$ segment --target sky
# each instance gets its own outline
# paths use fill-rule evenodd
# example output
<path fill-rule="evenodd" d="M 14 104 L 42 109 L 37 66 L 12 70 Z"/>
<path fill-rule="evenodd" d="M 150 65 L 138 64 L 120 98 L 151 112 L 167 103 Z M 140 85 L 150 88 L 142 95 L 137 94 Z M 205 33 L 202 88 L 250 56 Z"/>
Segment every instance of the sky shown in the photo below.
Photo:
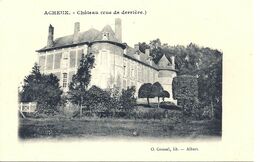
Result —
<path fill-rule="evenodd" d="M 199 45 L 221 50 L 224 53 L 245 51 L 251 54 L 251 50 L 252 20 L 251 11 L 252 9 L 250 1 L 242 0 L 239 1 L 233 0 L 226 1 L 222 0 L 218 1 L 208 0 L 167 0 L 157 1 L 139 0 L 125 1 L 113 0 L 108 2 L 104 0 L 90 1 L 55 1 L 55 3 L 51 1 L 37 1 L 30 0 L 24 1 L 0 0 L 1 26 L 1 39 L 2 45 L 6 51 L 2 53 L 6 59 L 10 59 L 10 56 L 23 61 L 17 64 L 22 69 L 21 78 L 31 67 L 33 62 L 37 61 L 37 57 L 36 50 L 46 45 L 49 24 L 54 25 L 54 38 L 72 34 L 74 29 L 74 22 L 80 22 L 80 27 L 81 31 L 85 31 L 92 27 L 101 30 L 105 25 L 110 24 L 114 30 L 114 19 L 118 17 L 122 19 L 122 33 L 123 41 L 132 46 L 138 42 L 148 42 L 159 37 L 162 43 L 167 43 L 170 45 L 187 45 L 192 42 Z M 142 10 L 148 13 L 145 15 L 76 15 L 64 16 L 44 15 L 44 11 L 53 11 L 51 10 L 88 11 L 112 11 L 116 10 L 123 11 Z"/>

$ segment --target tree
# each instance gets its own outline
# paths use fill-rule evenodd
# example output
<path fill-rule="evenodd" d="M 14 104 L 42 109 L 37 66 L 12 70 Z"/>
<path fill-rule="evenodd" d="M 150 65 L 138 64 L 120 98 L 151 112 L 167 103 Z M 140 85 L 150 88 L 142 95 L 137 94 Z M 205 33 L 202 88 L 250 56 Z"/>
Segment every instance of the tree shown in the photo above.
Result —
<path fill-rule="evenodd" d="M 113 100 L 112 102 L 112 98 L 108 92 L 94 85 L 86 92 L 86 96 L 87 98 L 84 103 L 89 109 L 92 112 L 92 114 L 94 109 L 100 111 L 109 111 L 110 108 L 114 108 L 115 106 Z"/>
<path fill-rule="evenodd" d="M 20 96 L 21 102 L 37 102 L 37 110 L 38 112 L 47 113 L 52 113 L 56 111 L 57 111 L 57 105 L 61 103 L 61 99 L 62 91 L 60 88 L 59 84 L 59 80 L 55 75 L 51 74 L 47 75 L 39 73 L 41 72 L 37 63 L 36 62 L 34 66 L 33 66 L 31 74 L 25 77 L 24 82 Z"/>
<path fill-rule="evenodd" d="M 165 97 L 168 98 L 170 97 L 170 95 L 168 91 L 164 90 L 163 91 L 160 96 L 161 98 L 162 96 L 163 102 Z"/>
<path fill-rule="evenodd" d="M 89 84 L 91 80 L 91 69 L 94 68 L 94 63 L 95 59 L 93 54 L 91 52 L 90 54 L 83 56 L 81 60 L 80 59 L 80 64 L 76 74 L 72 76 L 72 81 L 69 86 L 69 92 L 68 90 L 69 99 L 71 102 L 80 106 L 80 118 L 82 115 L 82 107 L 84 100 L 85 99 L 86 99 L 87 94 L 87 89 Z"/>
<path fill-rule="evenodd" d="M 144 42 L 140 43 L 139 41 L 138 45 L 139 43 L 139 50 L 144 53 L 145 53 L 145 50 L 150 48 L 150 46 Z"/>
<path fill-rule="evenodd" d="M 148 44 L 144 42 L 140 44 L 140 49 L 144 49 L 149 48 L 151 52 L 150 51 L 150 56 L 152 56 L 155 63 L 159 61 L 162 55 L 165 54 L 167 58 L 174 56 L 175 58 L 175 67 L 177 71 L 177 76 L 184 75 L 190 75 L 198 77 L 199 95 L 199 100 L 207 107 L 211 107 L 212 111 L 211 110 L 212 117 L 221 118 L 222 112 L 222 57 L 223 53 L 218 50 L 205 47 L 201 47 L 193 43 L 191 43 L 186 46 L 181 45 L 171 46 L 166 43 L 162 43 L 159 39 L 154 39 Z M 177 94 L 173 92 L 173 97 Z"/>
<path fill-rule="evenodd" d="M 178 104 L 182 106 L 183 108 L 183 113 L 190 116 L 191 114 L 192 116 L 192 108 L 195 108 L 198 102 L 197 103 L 198 97 L 198 84 L 197 77 L 189 75 L 181 75 L 174 78 L 173 77 L 172 88 L 173 98 L 178 100 Z"/>
<path fill-rule="evenodd" d="M 158 107 L 159 109 L 159 104 L 160 98 L 163 92 L 163 88 L 161 84 L 159 82 L 155 82 L 152 86 L 152 88 L 151 92 L 152 96 L 157 97 L 158 97 Z"/>
<path fill-rule="evenodd" d="M 145 84 L 141 85 L 140 89 L 139 87 L 138 96 L 140 98 L 147 98 L 148 107 L 149 105 L 150 107 L 149 98 L 153 98 L 154 97 L 151 93 L 152 88 L 152 84 L 150 83 L 143 83 Z"/>
<path fill-rule="evenodd" d="M 126 90 L 124 88 L 122 91 L 122 95 L 120 97 L 120 101 L 123 109 L 127 111 L 133 110 L 133 109 L 136 104 L 136 98 L 134 97 L 135 93 L 135 87 L 133 86 L 129 88 L 128 86 Z"/>
<path fill-rule="evenodd" d="M 214 64 L 208 68 L 201 70 L 200 73 L 198 80 L 199 90 L 199 99 L 203 101 L 207 106 L 211 107 L 211 117 L 212 119 L 216 117 L 219 118 L 223 117 L 222 116 L 222 62 L 221 60 L 219 63 Z"/>

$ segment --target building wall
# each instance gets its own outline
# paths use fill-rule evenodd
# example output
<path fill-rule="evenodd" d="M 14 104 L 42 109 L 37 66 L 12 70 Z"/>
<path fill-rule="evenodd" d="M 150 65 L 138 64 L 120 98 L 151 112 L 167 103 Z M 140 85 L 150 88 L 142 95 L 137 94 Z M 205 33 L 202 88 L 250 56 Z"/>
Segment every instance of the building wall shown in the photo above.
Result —
<path fill-rule="evenodd" d="M 99 87 L 104 89 L 116 85 L 122 85 L 122 81 L 123 67 L 123 49 L 120 47 L 107 43 L 97 43 L 92 45 L 90 49 L 93 54 L 94 54 L 95 58 L 95 65 L 94 63 L 95 68 L 92 71 L 92 76 L 91 85 L 95 85 Z"/>
<path fill-rule="evenodd" d="M 170 95 L 170 97 L 169 98 L 165 98 L 165 101 L 173 101 L 172 90 L 172 81 L 175 76 L 176 78 L 176 72 L 168 70 L 160 70 L 158 74 L 158 82 L 163 86 L 164 90 L 168 91 Z M 177 105 L 177 100 L 176 103 Z"/>
<path fill-rule="evenodd" d="M 103 42 L 101 43 L 94 43 L 89 47 L 86 45 L 77 46 L 72 48 L 65 48 L 48 52 L 44 52 L 39 54 L 39 63 L 41 71 L 42 72 L 47 74 L 52 73 L 56 75 L 60 80 L 60 84 L 64 91 L 68 91 L 68 84 L 72 79 L 72 77 L 76 72 L 80 62 L 81 56 L 90 52 L 94 54 L 95 58 L 94 69 L 92 69 L 92 76 L 91 80 L 90 85 L 95 85 L 101 88 L 105 89 L 111 87 L 115 85 L 122 88 L 126 89 L 127 87 L 134 86 L 136 87 L 136 97 L 140 86 L 144 83 L 154 83 L 158 81 L 163 87 L 166 90 L 170 93 L 170 98 L 165 100 L 172 100 L 172 78 L 177 75 L 174 71 L 166 70 L 161 70 L 159 71 L 155 69 L 128 58 L 124 56 L 124 51 L 121 47 L 108 43 Z"/>
<path fill-rule="evenodd" d="M 88 46 L 84 45 L 80 46 L 79 46 L 71 48 L 66 48 L 44 52 L 39 53 L 39 61 L 40 71 L 43 73 L 48 74 L 52 73 L 56 75 L 60 81 L 60 84 L 63 90 L 66 91 L 68 90 L 68 85 L 71 80 L 72 80 L 72 76 L 75 74 L 80 63 L 80 58 L 81 60 L 82 55 L 87 54 Z"/>

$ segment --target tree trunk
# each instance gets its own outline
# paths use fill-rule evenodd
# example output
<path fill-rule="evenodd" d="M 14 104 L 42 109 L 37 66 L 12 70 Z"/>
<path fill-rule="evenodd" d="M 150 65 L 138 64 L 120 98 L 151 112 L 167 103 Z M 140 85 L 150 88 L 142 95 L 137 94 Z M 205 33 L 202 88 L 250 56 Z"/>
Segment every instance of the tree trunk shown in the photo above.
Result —
<path fill-rule="evenodd" d="M 159 104 L 160 100 L 159 102 L 160 98 L 158 96 L 158 107 L 159 109 Z"/>
<path fill-rule="evenodd" d="M 147 98 L 147 102 L 149 107 L 150 107 L 149 98 L 148 96 Z"/>
<path fill-rule="evenodd" d="M 213 121 L 214 117 L 214 108 L 212 100 L 211 101 L 211 118 Z"/>
<path fill-rule="evenodd" d="M 82 102 L 83 100 L 81 96 L 80 107 L 80 119 L 82 116 Z"/>

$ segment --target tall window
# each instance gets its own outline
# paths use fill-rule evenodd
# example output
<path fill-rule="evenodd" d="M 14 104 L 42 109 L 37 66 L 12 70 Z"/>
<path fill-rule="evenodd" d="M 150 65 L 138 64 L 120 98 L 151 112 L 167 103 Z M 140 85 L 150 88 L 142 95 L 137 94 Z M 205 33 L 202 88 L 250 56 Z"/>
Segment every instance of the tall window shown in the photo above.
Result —
<path fill-rule="evenodd" d="M 134 72 L 135 72 L 133 68 L 133 67 L 132 65 L 131 73 L 131 77 L 134 78 L 135 74 Z"/>
<path fill-rule="evenodd" d="M 68 66 L 68 52 L 64 52 L 62 55 L 62 68 L 67 68 Z"/>
<path fill-rule="evenodd" d="M 124 64 L 123 69 L 123 76 L 126 77 L 126 66 Z"/>
<path fill-rule="evenodd" d="M 126 61 L 124 59 L 123 64 L 123 77 L 126 77 L 127 74 L 126 69 L 127 71 L 126 66 Z"/>
<path fill-rule="evenodd" d="M 127 87 L 127 83 L 125 79 L 123 81 L 123 88 L 126 89 Z"/>
<path fill-rule="evenodd" d="M 141 81 L 142 76 L 141 65 L 139 63 L 138 68 L 138 81 Z"/>
<path fill-rule="evenodd" d="M 63 73 L 63 88 L 66 88 L 67 86 L 67 73 Z"/>

